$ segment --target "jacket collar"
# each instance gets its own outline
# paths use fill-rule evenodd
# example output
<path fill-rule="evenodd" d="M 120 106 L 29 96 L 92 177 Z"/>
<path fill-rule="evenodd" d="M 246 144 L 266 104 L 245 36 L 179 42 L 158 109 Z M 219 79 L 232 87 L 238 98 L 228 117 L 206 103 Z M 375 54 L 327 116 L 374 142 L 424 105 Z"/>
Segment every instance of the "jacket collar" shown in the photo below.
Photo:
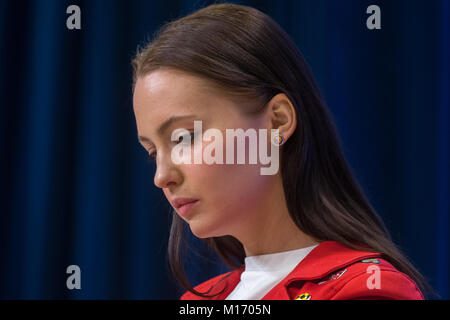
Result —
<path fill-rule="evenodd" d="M 365 251 L 361 251 L 350 248 L 336 241 L 324 241 L 316 247 L 295 267 L 291 273 L 263 297 L 263 299 L 269 300 L 270 299 L 291 299 L 288 288 L 295 285 L 296 282 L 303 281 L 317 280 L 322 278 L 333 272 L 360 260 L 368 258 L 379 257 L 380 253 Z"/>
<path fill-rule="evenodd" d="M 287 288 L 294 285 L 296 281 L 304 281 L 320 279 L 332 272 L 340 269 L 357 261 L 368 258 L 379 257 L 380 253 L 352 249 L 336 241 L 324 241 L 317 246 L 278 284 L 265 295 L 262 299 L 290 299 Z M 246 266 L 242 265 L 241 267 L 230 274 L 226 282 L 228 284 L 226 290 L 217 298 L 222 299 L 226 298 L 232 291 L 240 281 L 240 277 Z"/>
<path fill-rule="evenodd" d="M 290 281 L 297 280 L 311 280 L 323 278 L 328 274 L 362 259 L 380 256 L 380 254 L 375 252 L 355 250 L 335 241 L 324 241 L 312 250 L 294 269 L 287 277 Z"/>

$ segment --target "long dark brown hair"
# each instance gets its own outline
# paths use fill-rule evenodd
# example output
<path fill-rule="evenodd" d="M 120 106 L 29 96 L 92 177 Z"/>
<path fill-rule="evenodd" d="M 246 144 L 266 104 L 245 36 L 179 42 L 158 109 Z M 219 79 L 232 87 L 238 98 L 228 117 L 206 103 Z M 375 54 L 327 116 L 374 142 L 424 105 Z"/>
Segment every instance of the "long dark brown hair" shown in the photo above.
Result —
<path fill-rule="evenodd" d="M 344 157 L 334 122 L 318 86 L 306 61 L 294 43 L 276 22 L 259 10 L 246 6 L 223 3 L 211 5 L 163 25 L 144 48 L 138 48 L 137 54 L 132 63 L 134 71 L 134 85 L 138 77 L 146 75 L 161 67 L 179 70 L 205 78 L 229 92 L 267 102 L 278 93 L 285 93 L 294 106 L 299 120 L 296 130 L 281 148 L 280 169 L 288 208 L 291 217 L 301 231 L 310 236 L 321 241 L 330 240 L 339 242 L 354 249 L 379 252 L 400 271 L 412 278 L 424 294 L 431 289 L 425 280 L 394 243 L 382 221 L 370 204 L 352 173 Z M 199 296 L 212 296 L 194 289 L 189 282 L 184 271 L 183 263 L 185 222 L 172 211 L 173 217 L 168 246 L 169 263 L 174 276 L 183 287 Z M 209 247 L 213 248 L 229 267 L 238 268 L 244 263 L 245 253 L 242 244 L 231 235 L 204 239 Z M 254 114 L 263 110 L 249 110 Z"/>

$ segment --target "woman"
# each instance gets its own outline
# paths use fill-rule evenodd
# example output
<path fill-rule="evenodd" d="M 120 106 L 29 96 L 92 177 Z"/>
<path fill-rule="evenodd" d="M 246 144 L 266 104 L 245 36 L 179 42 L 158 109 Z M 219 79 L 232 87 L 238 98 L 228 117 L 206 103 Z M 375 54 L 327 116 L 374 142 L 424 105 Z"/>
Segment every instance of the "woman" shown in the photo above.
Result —
<path fill-rule="evenodd" d="M 165 25 L 145 48 L 140 49 L 134 60 L 133 105 L 140 142 L 157 165 L 154 180 L 155 185 L 161 189 L 174 208 L 169 244 L 169 263 L 176 278 L 188 290 L 181 299 L 423 299 L 422 293 L 428 284 L 393 243 L 384 225 L 367 200 L 345 161 L 331 116 L 310 70 L 299 50 L 283 30 L 267 15 L 251 7 L 231 4 L 214 4 Z M 187 223 L 195 236 L 205 240 L 233 270 L 192 288 L 183 271 L 183 228 Z M 227 130 L 240 129 L 247 131 L 272 132 L 265 137 L 261 134 L 257 147 L 271 149 L 270 155 L 279 155 L 279 169 L 273 174 L 262 174 L 261 167 L 268 162 L 219 162 L 220 156 L 235 160 L 239 150 L 217 142 L 227 135 Z M 203 160 L 207 154 L 218 161 L 213 162 L 199 161 L 193 163 L 192 158 Z M 244 149 L 250 155 L 257 144 L 247 143 Z M 197 129 L 214 132 L 207 139 Z M 209 154 L 203 152 L 214 143 Z"/>

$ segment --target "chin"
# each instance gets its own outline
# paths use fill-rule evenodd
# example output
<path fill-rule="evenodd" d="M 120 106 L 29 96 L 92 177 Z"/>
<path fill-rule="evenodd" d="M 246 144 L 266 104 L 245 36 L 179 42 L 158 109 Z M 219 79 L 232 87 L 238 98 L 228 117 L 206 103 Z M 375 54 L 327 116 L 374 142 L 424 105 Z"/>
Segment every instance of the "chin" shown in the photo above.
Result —
<path fill-rule="evenodd" d="M 192 221 L 188 223 L 190 224 L 189 225 L 192 233 L 198 238 L 203 239 L 215 237 L 219 237 L 225 235 L 224 233 L 218 232 L 217 228 L 215 228 L 210 225 L 199 223 L 194 222 L 196 221 Z"/>

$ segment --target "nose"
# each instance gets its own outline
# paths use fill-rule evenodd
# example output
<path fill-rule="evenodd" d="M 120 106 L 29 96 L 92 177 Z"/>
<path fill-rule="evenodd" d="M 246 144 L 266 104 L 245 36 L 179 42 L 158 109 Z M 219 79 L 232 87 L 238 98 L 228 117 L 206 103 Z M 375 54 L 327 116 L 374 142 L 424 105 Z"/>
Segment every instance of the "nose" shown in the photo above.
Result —
<path fill-rule="evenodd" d="M 170 158 L 163 157 L 164 154 L 158 153 L 156 161 L 156 171 L 154 177 L 154 185 L 162 189 L 174 184 L 179 184 L 181 181 L 181 174 L 175 164 L 173 164 Z"/>

